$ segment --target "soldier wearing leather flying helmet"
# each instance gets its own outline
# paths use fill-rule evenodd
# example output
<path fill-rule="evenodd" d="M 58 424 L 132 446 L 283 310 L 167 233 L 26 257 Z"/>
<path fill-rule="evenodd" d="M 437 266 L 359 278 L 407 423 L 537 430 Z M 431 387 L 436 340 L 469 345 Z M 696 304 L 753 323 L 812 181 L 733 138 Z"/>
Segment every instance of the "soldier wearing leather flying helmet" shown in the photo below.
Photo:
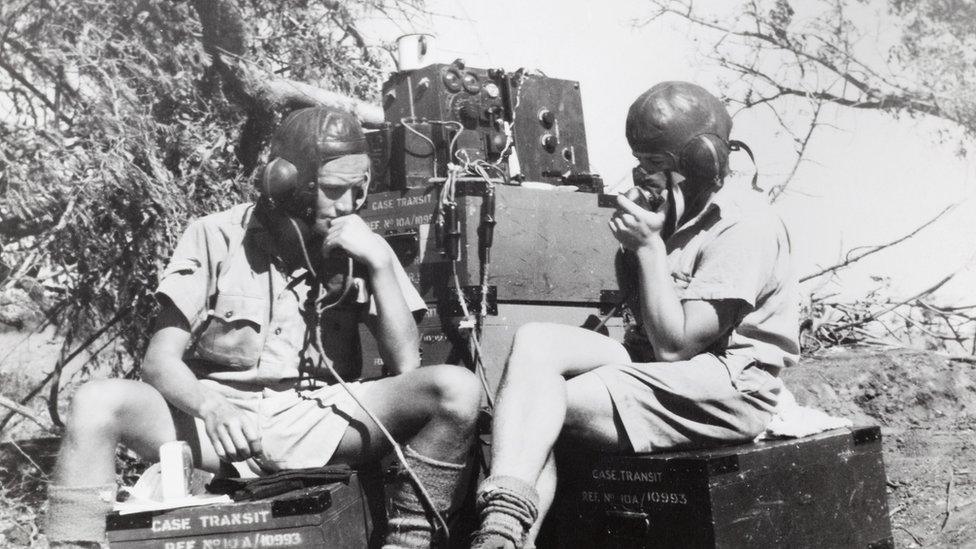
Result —
<path fill-rule="evenodd" d="M 191 221 L 161 276 L 157 292 L 161 308 L 142 368 L 142 381 L 116 379 L 88 382 L 74 396 L 50 497 L 48 536 L 53 544 L 96 545 L 104 540 L 104 517 L 115 498 L 114 454 L 119 443 L 154 461 L 161 444 L 178 439 L 190 442 L 196 467 L 216 472 L 231 464 L 244 476 L 263 475 L 273 471 L 376 460 L 391 449 L 377 426 L 329 374 L 329 365 L 342 375 L 357 370 L 360 360 L 358 323 L 368 325 L 391 377 L 347 385 L 405 447 L 406 459 L 441 514 L 449 510 L 473 438 L 481 387 L 469 370 L 448 365 L 419 368 L 419 338 L 414 314 L 426 310 L 388 244 L 355 213 L 364 202 L 369 180 L 369 164 L 362 128 L 353 116 L 325 108 L 309 108 L 293 112 L 284 120 L 271 141 L 271 158 L 258 181 L 259 200 Z M 429 547 L 433 528 L 410 480 L 403 473 L 394 488 L 386 541 L 388 547 Z"/>
<path fill-rule="evenodd" d="M 530 323 L 517 331 L 494 410 L 491 474 L 480 487 L 481 525 L 473 548 L 533 546 L 540 522 L 552 501 L 556 480 L 553 452 L 557 439 L 567 447 L 626 452 L 648 452 L 750 441 L 769 424 L 782 386 L 777 374 L 798 360 L 798 304 L 790 260 L 790 242 L 784 225 L 758 193 L 726 184 L 729 150 L 746 147 L 729 139 L 732 122 L 722 102 L 702 88 L 686 82 L 663 82 L 642 93 L 630 107 L 625 134 L 636 159 L 635 188 L 618 197 L 618 207 L 608 224 L 620 250 L 617 261 L 619 285 L 636 320 L 626 346 L 599 333 L 557 324 Z"/>

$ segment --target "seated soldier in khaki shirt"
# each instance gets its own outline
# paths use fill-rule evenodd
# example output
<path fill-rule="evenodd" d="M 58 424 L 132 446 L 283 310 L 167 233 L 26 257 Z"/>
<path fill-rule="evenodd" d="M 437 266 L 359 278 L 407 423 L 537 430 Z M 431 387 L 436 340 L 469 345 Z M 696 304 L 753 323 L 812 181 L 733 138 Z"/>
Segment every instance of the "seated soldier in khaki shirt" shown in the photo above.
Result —
<path fill-rule="evenodd" d="M 624 345 L 600 334 L 574 327 L 540 323 L 526 324 L 517 332 L 494 410 L 491 474 L 481 486 L 482 523 L 473 548 L 530 547 L 554 494 L 556 474 L 552 451 L 558 437 L 576 448 L 646 452 L 751 441 L 771 419 L 781 386 L 777 373 L 798 360 L 798 301 L 790 261 L 790 242 L 784 225 L 755 192 L 722 187 L 728 168 L 731 120 L 722 102 L 697 85 L 681 82 L 663 82 L 641 95 L 629 110 L 626 135 L 640 166 L 634 170 L 637 187 L 618 199 L 618 208 L 609 226 L 622 251 L 618 256 L 618 280 L 639 322 Z M 641 187 L 665 191 L 665 201 L 658 207 Z"/>
<path fill-rule="evenodd" d="M 142 369 L 143 381 L 105 380 L 86 384 L 75 395 L 50 495 L 48 537 L 51 541 L 96 544 L 104 539 L 104 516 L 115 497 L 115 448 L 121 442 L 147 459 L 156 459 L 160 444 L 180 439 L 191 443 L 197 467 L 216 472 L 222 463 L 232 463 L 246 476 L 286 469 L 375 460 L 391 449 L 379 429 L 338 384 L 330 384 L 329 364 L 341 374 L 356 371 L 359 361 L 358 322 L 365 322 L 376 338 L 382 358 L 393 377 L 348 385 L 400 442 L 405 440 L 407 460 L 442 513 L 448 509 L 472 440 L 480 399 L 480 386 L 471 372 L 456 366 L 419 367 L 419 337 L 413 313 L 425 307 L 385 240 L 372 232 L 355 212 L 364 202 L 370 165 L 361 127 L 354 117 L 321 108 L 295 110 L 276 132 L 271 145 L 272 157 L 259 184 L 262 199 L 193 221 L 178 244 L 156 290 L 161 308 Z M 407 477 L 402 475 L 395 492 L 386 544 L 399 547 L 424 547 L 431 543 L 431 527 Z M 319 327 L 306 321 L 309 306 L 321 312 Z M 321 353 L 309 344 L 321 335 Z M 365 272 L 355 277 L 353 262 Z"/>

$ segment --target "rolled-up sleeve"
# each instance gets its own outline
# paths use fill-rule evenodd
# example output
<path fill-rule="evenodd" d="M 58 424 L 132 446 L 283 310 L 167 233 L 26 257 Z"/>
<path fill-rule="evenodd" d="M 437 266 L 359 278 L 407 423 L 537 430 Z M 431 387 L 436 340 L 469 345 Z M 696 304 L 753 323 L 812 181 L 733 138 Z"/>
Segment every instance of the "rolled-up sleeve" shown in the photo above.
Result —
<path fill-rule="evenodd" d="M 211 275 L 210 262 L 210 254 L 205 227 L 198 221 L 194 221 L 188 227 L 180 239 L 167 266 L 162 273 L 155 293 L 157 300 L 167 299 L 177 307 L 191 325 L 206 307 Z"/>
<path fill-rule="evenodd" d="M 709 242 L 703 246 L 697 259 L 697 264 L 687 287 L 679 293 L 682 300 L 714 300 L 735 299 L 744 301 L 753 309 L 767 284 L 775 266 L 777 247 L 776 233 L 761 219 L 740 221 L 725 229 Z"/>

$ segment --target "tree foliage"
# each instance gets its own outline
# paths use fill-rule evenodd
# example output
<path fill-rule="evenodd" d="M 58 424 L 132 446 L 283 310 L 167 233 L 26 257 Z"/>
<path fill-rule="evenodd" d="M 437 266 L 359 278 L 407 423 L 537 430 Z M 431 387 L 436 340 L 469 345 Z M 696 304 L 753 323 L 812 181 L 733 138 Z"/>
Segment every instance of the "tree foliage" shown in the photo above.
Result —
<path fill-rule="evenodd" d="M 399 16 L 422 9 L 418 0 L 361 0 L 354 2 L 291 0 L 250 1 L 94 0 L 6 0 L 0 4 L 0 284 L 5 290 L 42 284 L 55 299 L 44 302 L 44 313 L 64 330 L 67 342 L 78 342 L 109 325 L 103 336 L 117 338 L 136 363 L 144 350 L 155 305 L 152 293 L 159 272 L 188 219 L 238 203 L 250 195 L 249 178 L 276 117 L 296 106 L 332 101 L 368 119 L 376 113 L 363 101 L 375 100 L 384 73 L 385 51 L 368 45 L 355 25 L 364 17 L 399 10 Z"/>
<path fill-rule="evenodd" d="M 795 155 L 792 167 L 778 183 L 767 188 L 771 202 L 781 196 L 805 159 L 809 143 L 822 125 L 825 108 L 880 112 L 890 116 L 933 117 L 959 129 L 961 154 L 976 135 L 976 4 L 968 0 L 741 0 L 732 4 L 694 0 L 651 0 L 652 15 L 641 23 L 682 21 L 701 44 L 704 56 L 715 64 L 722 80 L 724 94 L 735 113 L 751 109 L 767 109 L 794 141 Z M 953 353 L 976 354 L 972 306 L 941 308 L 928 302 L 929 295 L 953 277 L 954 272 L 934 286 L 908 300 L 889 298 L 875 292 L 853 303 L 827 303 L 828 296 L 811 296 L 802 327 L 805 351 L 839 344 L 920 345 Z M 800 280 L 825 279 L 860 259 L 907 240 L 952 210 L 951 205 L 907 234 L 881 245 L 852 248 L 838 263 L 809 274 Z"/>
<path fill-rule="evenodd" d="M 967 0 L 742 0 L 732 7 L 726 5 L 721 16 L 713 15 L 692 0 L 650 0 L 655 10 L 649 21 L 665 18 L 681 19 L 705 37 L 706 56 L 717 63 L 727 80 L 726 98 L 741 109 L 769 108 L 795 140 L 797 157 L 793 169 L 780 184 L 770 190 L 773 200 L 783 191 L 800 163 L 826 104 L 855 109 L 881 111 L 892 115 L 931 116 L 955 123 L 970 138 L 976 136 L 976 5 Z"/>

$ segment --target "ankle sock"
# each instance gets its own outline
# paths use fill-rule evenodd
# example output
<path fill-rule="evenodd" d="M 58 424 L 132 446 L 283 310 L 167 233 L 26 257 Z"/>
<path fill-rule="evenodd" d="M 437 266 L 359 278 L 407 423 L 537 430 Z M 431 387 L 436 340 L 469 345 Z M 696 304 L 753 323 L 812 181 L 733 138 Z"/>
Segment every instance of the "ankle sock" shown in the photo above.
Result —
<path fill-rule="evenodd" d="M 425 507 L 416 488 L 405 470 L 401 470 L 397 478 L 393 495 L 384 549 L 403 548 L 419 548 L 430 547 L 432 543 L 435 518 Z M 459 482 L 466 465 L 439 461 L 420 454 L 407 445 L 403 451 L 408 463 L 431 497 L 432 503 L 439 513 L 446 515 L 450 508 Z"/>
<path fill-rule="evenodd" d="M 54 544 L 59 543 L 80 546 L 105 543 L 105 517 L 111 510 L 115 501 L 117 486 L 112 484 L 77 486 L 49 485 L 48 490 L 49 505 L 46 522 L 45 533 L 50 543 Z"/>
<path fill-rule="evenodd" d="M 502 547 L 523 547 L 526 534 L 538 515 L 539 496 L 532 485 L 518 478 L 509 476 L 489 476 L 482 484 L 479 491 L 478 501 L 480 510 L 480 528 L 474 535 L 471 549 L 496 549 Z"/>

